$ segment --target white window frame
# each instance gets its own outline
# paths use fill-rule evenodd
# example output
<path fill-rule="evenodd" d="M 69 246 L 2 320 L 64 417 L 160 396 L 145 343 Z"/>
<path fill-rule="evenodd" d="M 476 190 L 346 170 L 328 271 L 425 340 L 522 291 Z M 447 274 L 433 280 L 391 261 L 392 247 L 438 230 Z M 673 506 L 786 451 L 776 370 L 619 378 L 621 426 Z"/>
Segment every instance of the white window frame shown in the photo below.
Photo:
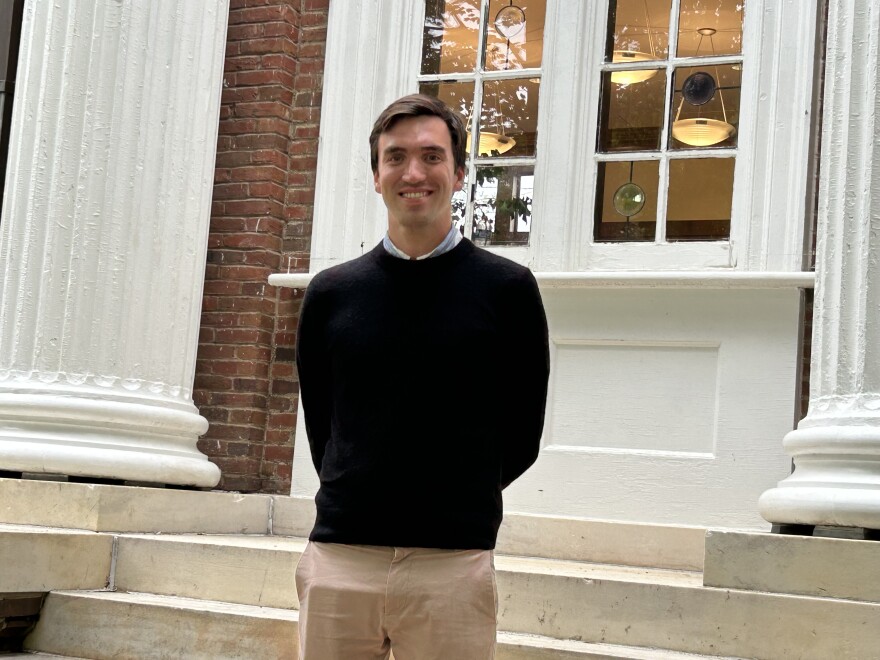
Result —
<path fill-rule="evenodd" d="M 595 152 L 600 78 L 603 71 L 608 7 L 607 0 L 573 2 L 547 1 L 532 224 L 529 247 L 496 247 L 491 249 L 541 272 L 660 270 L 800 271 L 803 267 L 817 0 L 745 0 L 742 84 L 730 240 L 713 242 L 640 243 L 594 243 L 592 237 L 598 163 Z M 394 98 L 419 90 L 424 3 L 405 0 L 332 1 L 330 5 L 312 243 L 312 273 L 370 250 L 386 231 L 386 213 L 380 197 L 374 192 L 366 140 L 375 117 Z"/>

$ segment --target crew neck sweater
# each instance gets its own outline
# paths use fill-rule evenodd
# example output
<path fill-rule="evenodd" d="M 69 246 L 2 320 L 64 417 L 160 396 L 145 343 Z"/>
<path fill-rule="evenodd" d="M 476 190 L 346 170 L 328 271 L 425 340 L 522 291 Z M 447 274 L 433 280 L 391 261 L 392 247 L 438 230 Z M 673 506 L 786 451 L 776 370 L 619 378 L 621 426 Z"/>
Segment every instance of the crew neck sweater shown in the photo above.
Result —
<path fill-rule="evenodd" d="M 502 489 L 523 473 L 538 457 L 550 367 L 546 319 L 535 279 L 526 268 L 481 249 L 465 238 L 454 249 L 426 260 L 402 260 L 387 253 L 381 243 L 360 258 L 323 270 L 309 284 L 302 307 L 297 342 L 297 363 L 311 457 L 320 479 L 316 522 L 309 538 L 314 541 L 385 546 L 468 549 L 493 549 L 502 516 Z"/>

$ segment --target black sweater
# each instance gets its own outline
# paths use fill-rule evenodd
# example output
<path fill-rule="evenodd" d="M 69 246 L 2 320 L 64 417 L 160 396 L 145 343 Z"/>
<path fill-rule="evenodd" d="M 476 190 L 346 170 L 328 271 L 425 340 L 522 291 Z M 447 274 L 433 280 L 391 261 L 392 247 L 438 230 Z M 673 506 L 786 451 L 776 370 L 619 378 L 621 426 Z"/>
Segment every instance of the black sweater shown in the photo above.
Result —
<path fill-rule="evenodd" d="M 537 458 L 543 424 L 549 371 L 547 324 L 536 282 L 528 269 L 474 246 L 466 238 L 448 253 L 422 260 L 403 260 L 387 254 L 381 244 L 363 256 L 320 272 L 307 289 L 301 313 L 296 352 L 303 406 L 312 459 L 320 477 L 316 524 L 310 536 L 313 541 L 389 546 L 476 549 L 493 549 L 502 516 L 501 490 L 523 473 Z"/>

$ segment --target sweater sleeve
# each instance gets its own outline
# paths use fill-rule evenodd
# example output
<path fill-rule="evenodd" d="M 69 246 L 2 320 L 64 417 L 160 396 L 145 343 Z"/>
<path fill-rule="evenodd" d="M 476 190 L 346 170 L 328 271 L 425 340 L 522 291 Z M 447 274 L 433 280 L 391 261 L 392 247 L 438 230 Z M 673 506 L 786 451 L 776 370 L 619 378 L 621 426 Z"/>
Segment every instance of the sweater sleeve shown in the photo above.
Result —
<path fill-rule="evenodd" d="M 323 310 L 325 306 L 321 302 L 322 296 L 314 280 L 306 292 L 301 309 L 296 342 L 296 361 L 306 429 L 313 464 L 320 475 L 324 453 L 330 438 L 332 406 L 330 370 L 330 361 L 326 338 L 326 316 Z"/>
<path fill-rule="evenodd" d="M 505 440 L 501 479 L 502 488 L 506 488 L 535 462 L 539 453 L 544 421 L 549 377 L 549 341 L 546 317 L 536 280 L 530 271 L 525 271 L 518 281 L 509 308 L 509 327 L 513 328 L 511 353 L 517 357 L 506 361 L 509 371 L 506 382 L 517 384 L 518 403 L 515 410 L 507 411 L 503 420 Z"/>

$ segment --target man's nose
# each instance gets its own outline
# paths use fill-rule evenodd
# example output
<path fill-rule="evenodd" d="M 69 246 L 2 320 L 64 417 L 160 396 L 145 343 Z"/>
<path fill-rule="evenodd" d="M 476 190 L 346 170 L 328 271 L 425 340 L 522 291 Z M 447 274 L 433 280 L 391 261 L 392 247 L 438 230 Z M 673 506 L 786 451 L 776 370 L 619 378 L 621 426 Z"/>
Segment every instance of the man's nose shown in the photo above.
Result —
<path fill-rule="evenodd" d="M 422 163 L 417 159 L 411 159 L 407 164 L 404 173 L 404 180 L 407 182 L 417 182 L 424 179 L 425 169 Z"/>

